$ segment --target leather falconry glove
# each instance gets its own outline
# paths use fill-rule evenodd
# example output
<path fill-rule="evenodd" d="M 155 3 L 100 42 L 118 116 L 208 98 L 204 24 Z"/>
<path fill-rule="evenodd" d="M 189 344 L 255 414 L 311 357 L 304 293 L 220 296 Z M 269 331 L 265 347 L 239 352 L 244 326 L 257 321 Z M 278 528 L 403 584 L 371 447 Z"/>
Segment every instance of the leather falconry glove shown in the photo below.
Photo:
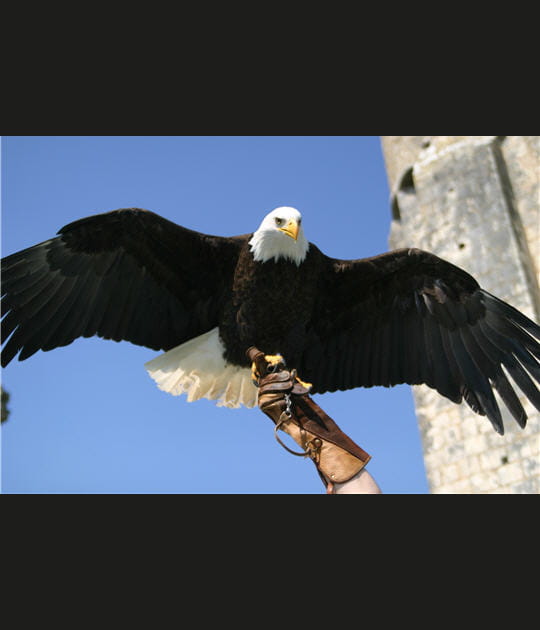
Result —
<path fill-rule="evenodd" d="M 264 353 L 252 346 L 246 353 L 251 362 L 256 366 L 256 383 L 259 387 L 258 396 L 258 406 L 274 422 L 276 439 L 291 453 L 311 458 L 326 488 L 328 481 L 336 483 L 344 483 L 357 474 L 372 457 L 350 439 L 337 425 L 310 397 L 308 391 L 297 379 L 295 370 L 288 371 L 283 363 L 271 366 L 267 363 Z M 297 453 L 288 448 L 279 438 L 277 432 L 280 429 L 287 433 L 302 449 L 303 453 Z"/>

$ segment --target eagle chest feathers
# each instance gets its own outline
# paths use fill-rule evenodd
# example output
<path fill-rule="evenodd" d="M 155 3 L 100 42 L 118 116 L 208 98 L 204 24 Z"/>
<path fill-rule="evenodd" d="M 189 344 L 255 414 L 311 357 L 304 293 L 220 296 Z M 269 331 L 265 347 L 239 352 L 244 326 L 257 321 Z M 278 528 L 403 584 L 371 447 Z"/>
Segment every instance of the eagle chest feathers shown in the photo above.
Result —
<path fill-rule="evenodd" d="M 268 354 L 282 354 L 291 366 L 296 363 L 304 343 L 307 328 L 311 317 L 320 267 L 318 251 L 312 246 L 303 262 L 298 265 L 288 260 L 256 262 L 247 247 L 242 253 L 239 259 L 233 282 L 232 298 L 225 311 L 223 320 L 220 326 L 220 334 L 226 349 L 225 358 L 234 364 L 248 365 L 245 352 L 253 344 Z"/>

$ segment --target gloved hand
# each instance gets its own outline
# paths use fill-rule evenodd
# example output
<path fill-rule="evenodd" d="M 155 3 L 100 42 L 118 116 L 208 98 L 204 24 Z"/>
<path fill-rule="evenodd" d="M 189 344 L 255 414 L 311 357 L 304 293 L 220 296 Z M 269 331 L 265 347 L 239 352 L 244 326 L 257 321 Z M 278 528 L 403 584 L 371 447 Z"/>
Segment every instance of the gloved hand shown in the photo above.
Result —
<path fill-rule="evenodd" d="M 271 367 L 273 371 L 269 373 L 264 354 L 256 348 L 250 348 L 247 353 L 249 358 L 256 366 L 256 379 L 259 387 L 258 398 L 258 406 L 276 424 L 276 438 L 285 448 L 294 454 L 311 457 L 325 486 L 328 482 L 343 483 L 355 476 L 367 463 L 372 458 L 342 432 L 336 424 L 310 397 L 307 389 L 297 380 L 295 370 L 288 371 L 283 364 Z M 303 453 L 296 453 L 283 444 L 277 434 L 278 429 L 285 431 L 302 449 Z"/>

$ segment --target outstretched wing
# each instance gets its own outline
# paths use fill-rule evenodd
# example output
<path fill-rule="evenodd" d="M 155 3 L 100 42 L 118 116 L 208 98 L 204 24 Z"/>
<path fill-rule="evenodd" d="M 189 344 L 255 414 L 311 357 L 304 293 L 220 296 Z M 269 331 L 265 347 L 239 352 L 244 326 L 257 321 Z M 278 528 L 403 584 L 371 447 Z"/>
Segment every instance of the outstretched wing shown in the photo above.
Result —
<path fill-rule="evenodd" d="M 496 431 L 502 434 L 504 430 L 501 415 L 492 388 L 497 391 L 520 426 L 525 426 L 526 414 L 502 367 L 536 407 L 540 410 L 540 394 L 531 377 L 540 383 L 540 327 L 514 308 L 480 288 L 474 278 L 461 269 L 429 253 L 414 249 L 402 249 L 371 258 L 349 261 L 326 258 L 327 270 L 322 277 L 318 300 L 299 371 L 302 377 L 314 384 L 313 393 L 379 385 L 391 386 L 401 383 L 426 384 L 456 403 L 465 400 L 475 412 L 488 416 Z"/>
<path fill-rule="evenodd" d="M 56 237 L 2 259 L 2 342 L 6 342 L 2 354 L 1 365 L 6 366 L 19 351 L 19 360 L 26 359 L 40 349 L 45 351 L 68 344 L 80 337 L 98 336 L 116 341 L 125 340 L 157 350 L 167 350 L 216 326 L 224 296 L 230 288 L 239 251 L 248 236 L 225 238 L 202 234 L 182 227 L 152 212 L 130 207 L 92 216 L 74 222 L 62 228 Z"/>

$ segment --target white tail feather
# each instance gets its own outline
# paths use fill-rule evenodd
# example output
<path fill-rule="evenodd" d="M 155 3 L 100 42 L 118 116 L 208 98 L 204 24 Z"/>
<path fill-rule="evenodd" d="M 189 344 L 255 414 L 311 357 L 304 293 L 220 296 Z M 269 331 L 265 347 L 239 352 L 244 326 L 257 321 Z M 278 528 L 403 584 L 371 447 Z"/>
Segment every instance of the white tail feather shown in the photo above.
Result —
<path fill-rule="evenodd" d="M 223 357 L 223 345 L 219 337 L 219 330 L 215 328 L 210 331 L 162 354 L 145 364 L 145 368 L 161 390 L 174 395 L 180 395 L 186 393 L 188 402 L 204 398 L 217 401 L 217 406 L 236 407 L 242 406 L 253 407 L 257 404 L 257 389 L 252 382 L 250 369 L 228 364 Z"/>

